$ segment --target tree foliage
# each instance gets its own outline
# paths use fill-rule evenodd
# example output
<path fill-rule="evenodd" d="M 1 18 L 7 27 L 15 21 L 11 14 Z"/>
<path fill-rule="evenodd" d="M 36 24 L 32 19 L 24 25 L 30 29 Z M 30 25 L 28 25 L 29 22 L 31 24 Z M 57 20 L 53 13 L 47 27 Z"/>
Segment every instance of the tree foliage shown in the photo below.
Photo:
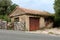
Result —
<path fill-rule="evenodd" d="M 11 3 L 11 0 L 0 0 L 0 15 L 4 15 L 8 13 L 10 12 L 8 11 L 7 11 L 11 5 L 12 1 Z"/>
<path fill-rule="evenodd" d="M 55 14 L 55 25 L 60 26 L 60 0 L 55 0 L 54 6 Z"/>
<path fill-rule="evenodd" d="M 8 16 L 7 16 L 10 12 L 14 10 L 17 5 L 12 3 L 12 1 L 10 0 L 0 0 L 0 19 L 3 19 L 8 21 Z"/>
<path fill-rule="evenodd" d="M 2 15 L 9 14 L 17 5 L 12 3 L 12 1 L 10 0 L 0 0 L 0 15 Z"/>
<path fill-rule="evenodd" d="M 14 10 L 16 6 L 19 6 L 15 4 L 14 4 L 10 6 L 11 11 L 13 11 Z"/>

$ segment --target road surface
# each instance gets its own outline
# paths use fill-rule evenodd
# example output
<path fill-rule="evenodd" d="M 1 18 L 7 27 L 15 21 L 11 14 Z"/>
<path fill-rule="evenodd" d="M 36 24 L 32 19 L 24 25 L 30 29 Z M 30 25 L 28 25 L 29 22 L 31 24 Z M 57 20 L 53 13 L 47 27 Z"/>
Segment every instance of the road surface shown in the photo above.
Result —
<path fill-rule="evenodd" d="M 60 40 L 60 36 L 54 36 L 46 34 L 38 34 L 28 33 L 20 31 L 16 31 L 8 30 L 10 31 L 6 30 L 0 30 L 0 40 Z"/>

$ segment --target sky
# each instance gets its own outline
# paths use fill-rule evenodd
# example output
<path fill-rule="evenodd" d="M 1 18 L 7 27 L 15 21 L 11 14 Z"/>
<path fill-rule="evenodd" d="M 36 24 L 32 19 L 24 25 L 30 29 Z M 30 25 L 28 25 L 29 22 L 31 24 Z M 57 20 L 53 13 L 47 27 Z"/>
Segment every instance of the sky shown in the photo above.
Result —
<path fill-rule="evenodd" d="M 30 9 L 37 10 L 46 11 L 52 13 L 54 13 L 53 5 L 54 7 L 53 3 L 54 5 L 54 0 L 12 0 L 12 2 L 20 6 L 21 7 Z"/>

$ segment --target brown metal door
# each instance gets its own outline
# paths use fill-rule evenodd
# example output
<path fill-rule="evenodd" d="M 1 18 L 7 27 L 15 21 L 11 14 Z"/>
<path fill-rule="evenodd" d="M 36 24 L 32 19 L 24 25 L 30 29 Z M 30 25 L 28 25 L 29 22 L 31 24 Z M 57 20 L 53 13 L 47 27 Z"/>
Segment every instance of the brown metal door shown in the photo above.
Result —
<path fill-rule="evenodd" d="M 39 18 L 30 17 L 30 31 L 40 30 L 39 29 Z"/>

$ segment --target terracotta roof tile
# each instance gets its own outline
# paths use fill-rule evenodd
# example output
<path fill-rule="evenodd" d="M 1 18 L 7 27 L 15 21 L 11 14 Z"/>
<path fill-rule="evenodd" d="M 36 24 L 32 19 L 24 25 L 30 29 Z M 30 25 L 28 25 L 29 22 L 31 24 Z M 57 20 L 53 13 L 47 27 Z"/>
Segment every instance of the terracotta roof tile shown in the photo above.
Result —
<path fill-rule="evenodd" d="M 29 9 L 23 8 L 18 6 L 15 8 L 17 8 L 25 12 L 25 13 L 34 14 L 45 15 L 49 15 L 51 14 L 45 11 L 41 11 Z"/>
<path fill-rule="evenodd" d="M 24 12 L 23 14 L 33 14 L 40 15 L 51 16 L 51 14 L 45 11 L 41 11 L 29 9 L 23 8 L 18 6 L 12 11 L 13 12 L 9 14 L 9 16 L 13 16 L 11 15 L 14 11 L 15 12 L 16 9 L 20 10 Z"/>

